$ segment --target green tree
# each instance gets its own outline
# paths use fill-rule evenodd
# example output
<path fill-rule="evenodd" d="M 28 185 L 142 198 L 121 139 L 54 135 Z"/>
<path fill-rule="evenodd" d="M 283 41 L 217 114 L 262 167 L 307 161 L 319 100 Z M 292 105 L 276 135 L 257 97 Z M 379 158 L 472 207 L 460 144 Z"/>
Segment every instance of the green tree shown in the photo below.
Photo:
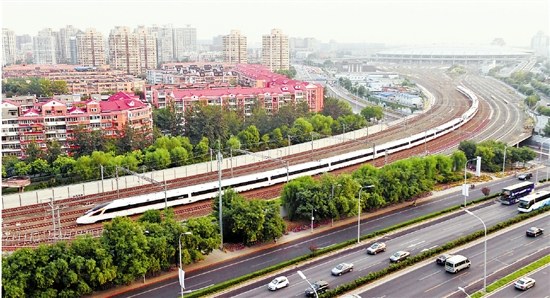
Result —
<path fill-rule="evenodd" d="M 48 163 L 52 164 L 62 153 L 63 155 L 63 150 L 60 143 L 56 140 L 51 139 L 53 140 L 48 140 L 46 143 L 46 152 L 45 157 L 48 162 Z"/>
<path fill-rule="evenodd" d="M 332 117 L 333 119 L 337 119 L 343 116 L 352 115 L 353 113 L 352 109 L 349 103 L 343 100 L 336 99 L 338 98 L 328 97 L 324 99 L 324 103 L 322 113 L 323 115 Z"/>
<path fill-rule="evenodd" d="M 384 115 L 383 108 L 379 106 L 367 106 L 361 110 L 361 114 L 367 121 L 371 122 L 374 120 L 378 121 L 382 119 Z"/>
<path fill-rule="evenodd" d="M 112 221 L 105 224 L 103 234 L 101 240 L 104 246 L 112 256 L 114 264 L 117 268 L 117 273 L 114 282 L 117 284 L 127 284 L 133 281 L 137 278 L 144 276 L 149 267 L 149 257 L 146 255 L 149 249 L 147 239 L 144 234 L 143 228 L 128 218 L 116 217 Z"/>
<path fill-rule="evenodd" d="M 31 166 L 31 170 L 29 174 L 36 175 L 46 175 L 50 173 L 51 171 L 49 163 L 46 160 L 39 158 L 35 160 L 29 165 Z"/>
<path fill-rule="evenodd" d="M 475 154 L 477 145 L 476 144 L 474 141 L 461 141 L 459 145 L 458 150 L 460 150 L 464 152 L 466 156 L 467 159 L 471 159 L 475 157 L 476 156 Z"/>
<path fill-rule="evenodd" d="M 113 262 L 112 256 L 106 248 L 102 244 L 100 240 L 87 235 L 85 236 L 79 236 L 71 242 L 70 249 L 70 255 L 76 256 L 71 260 L 70 265 L 78 275 L 81 283 L 85 283 L 85 287 L 95 290 L 109 284 L 115 279 L 117 272 L 117 268 Z M 91 293 L 82 293 L 86 295 Z"/>
<path fill-rule="evenodd" d="M 194 157 L 197 162 L 201 162 L 209 160 L 209 152 L 210 154 L 209 142 L 208 138 L 204 137 L 203 137 L 199 143 L 194 147 L 193 152 Z"/>
<path fill-rule="evenodd" d="M 244 130 L 240 132 L 237 136 L 243 146 L 244 147 L 249 149 L 252 150 L 256 149 L 260 143 L 260 135 L 258 130 L 254 125 L 250 125 Z"/>
<path fill-rule="evenodd" d="M 43 158 L 44 154 L 44 153 L 36 142 L 33 141 L 28 144 L 26 149 L 25 150 L 25 156 L 26 156 L 24 160 L 28 163 L 32 163 L 33 162 L 37 159 L 39 159 Z"/>

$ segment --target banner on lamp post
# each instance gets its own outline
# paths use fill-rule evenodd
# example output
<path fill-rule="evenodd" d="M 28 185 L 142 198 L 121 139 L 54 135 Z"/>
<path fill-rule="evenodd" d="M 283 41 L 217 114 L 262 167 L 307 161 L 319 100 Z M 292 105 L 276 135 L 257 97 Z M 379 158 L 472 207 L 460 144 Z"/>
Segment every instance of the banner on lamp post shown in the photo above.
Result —
<path fill-rule="evenodd" d="M 183 269 L 179 268 L 178 272 L 179 274 L 179 283 L 181 288 L 185 289 L 184 280 L 185 273 Z"/>

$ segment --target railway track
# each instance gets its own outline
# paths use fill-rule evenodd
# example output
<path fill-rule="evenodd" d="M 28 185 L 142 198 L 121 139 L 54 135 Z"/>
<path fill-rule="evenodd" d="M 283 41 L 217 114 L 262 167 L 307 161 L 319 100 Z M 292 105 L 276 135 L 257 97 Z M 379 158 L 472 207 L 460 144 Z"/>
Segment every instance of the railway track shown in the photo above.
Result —
<path fill-rule="evenodd" d="M 434 127 L 459 116 L 467 110 L 469 101 L 453 89 L 442 92 L 435 89 L 436 97 L 442 99 L 427 113 L 417 117 L 404 125 L 399 125 L 369 136 L 323 148 L 315 149 L 315 158 L 318 159 L 364 148 L 370 144 L 382 143 Z M 47 203 L 8 209 L 3 212 L 4 228 L 3 243 L 8 247 L 31 245 L 38 243 L 48 242 L 46 235 L 51 235 L 52 217 Z M 137 194 L 162 191 L 162 186 L 147 185 L 147 189 L 141 186 L 98 194 L 76 197 L 61 201 L 60 220 L 64 231 L 76 235 L 94 232 L 101 228 L 101 224 L 81 226 L 76 225 L 76 218 L 93 205 L 114 200 L 119 197 L 125 197 Z M 424 154 L 426 148 L 431 153 L 444 151 L 451 144 L 457 146 L 457 137 L 455 132 L 427 143 L 424 148 L 417 147 L 385 157 L 379 158 L 371 162 L 376 166 L 381 166 L 386 162 L 390 162 L 414 155 Z M 277 168 L 281 166 L 279 162 L 267 160 L 262 162 L 240 166 L 232 171 L 225 169 L 222 173 L 222 179 L 247 173 Z M 175 208 L 175 213 L 178 219 L 182 219 L 207 214 L 211 212 L 212 201 L 196 203 Z M 217 173 L 213 172 L 167 181 L 167 189 L 175 188 L 217 180 Z M 246 197 L 263 198 L 271 198 L 279 194 L 282 184 L 267 188 L 243 193 Z M 311 160 L 311 152 L 303 152 L 282 158 L 290 164 L 302 163 Z M 12 236 L 22 234 L 37 235 L 29 245 L 29 240 L 17 240 Z M 483 127 L 483 122 L 475 121 L 477 116 L 463 127 L 472 127 L 477 130 Z M 358 165 L 348 168 L 339 170 L 335 173 L 345 172 L 360 167 Z M 489 109 L 487 105 L 479 110 Z M 464 140 L 467 135 L 462 135 Z M 6 231 L 11 238 L 6 236 Z M 487 116 L 480 119 L 488 119 Z M 438 114 L 439 118 L 433 116 Z"/>

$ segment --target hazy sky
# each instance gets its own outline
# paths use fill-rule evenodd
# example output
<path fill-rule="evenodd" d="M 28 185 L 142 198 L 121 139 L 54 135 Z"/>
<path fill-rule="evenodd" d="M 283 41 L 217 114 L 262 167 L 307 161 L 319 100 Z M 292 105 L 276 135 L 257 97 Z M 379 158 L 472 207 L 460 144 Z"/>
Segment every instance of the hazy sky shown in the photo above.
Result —
<path fill-rule="evenodd" d="M 529 46 L 531 37 L 540 30 L 548 34 L 550 26 L 550 0 L 435 0 L 431 1 L 407 0 L 292 0 L 242 0 L 157 0 L 1 0 L 2 26 L 14 30 L 16 34 L 35 34 L 41 29 L 48 27 L 56 30 L 69 24 L 81 29 L 93 27 L 107 35 L 111 28 L 117 25 L 133 27 L 138 25 L 171 24 L 176 27 L 183 27 L 188 24 L 197 29 L 197 39 L 210 39 L 214 36 L 228 34 L 231 29 L 237 29 L 247 36 L 250 44 L 260 41 L 263 34 L 269 33 L 272 28 L 279 28 L 290 37 L 314 37 L 325 43 L 332 39 L 338 42 L 374 42 L 390 44 L 487 44 L 497 37 L 503 38 L 509 46 Z"/>

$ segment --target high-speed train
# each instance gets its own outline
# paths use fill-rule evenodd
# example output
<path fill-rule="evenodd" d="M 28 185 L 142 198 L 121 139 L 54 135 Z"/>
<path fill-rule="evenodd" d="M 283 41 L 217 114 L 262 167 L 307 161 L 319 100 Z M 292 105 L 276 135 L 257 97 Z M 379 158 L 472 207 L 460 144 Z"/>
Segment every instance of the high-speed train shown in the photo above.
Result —
<path fill-rule="evenodd" d="M 403 139 L 392 141 L 379 145 L 375 145 L 371 148 L 359 150 L 319 160 L 289 166 L 288 170 L 284 167 L 263 172 L 220 180 L 222 189 L 230 188 L 238 192 L 264 187 L 285 182 L 299 177 L 316 175 L 352 165 L 363 163 L 383 155 L 390 154 L 417 146 L 446 134 L 458 128 L 475 116 L 478 109 L 478 99 L 472 91 L 460 86 L 456 89 L 473 101 L 471 107 L 460 117 L 439 126 Z M 113 218 L 117 216 L 127 216 L 142 213 L 151 209 L 163 209 L 166 203 L 168 207 L 193 203 L 201 200 L 210 199 L 218 195 L 219 185 L 218 180 L 206 183 L 170 190 L 124 198 L 97 205 L 75 220 L 79 224 L 89 224 Z"/>

